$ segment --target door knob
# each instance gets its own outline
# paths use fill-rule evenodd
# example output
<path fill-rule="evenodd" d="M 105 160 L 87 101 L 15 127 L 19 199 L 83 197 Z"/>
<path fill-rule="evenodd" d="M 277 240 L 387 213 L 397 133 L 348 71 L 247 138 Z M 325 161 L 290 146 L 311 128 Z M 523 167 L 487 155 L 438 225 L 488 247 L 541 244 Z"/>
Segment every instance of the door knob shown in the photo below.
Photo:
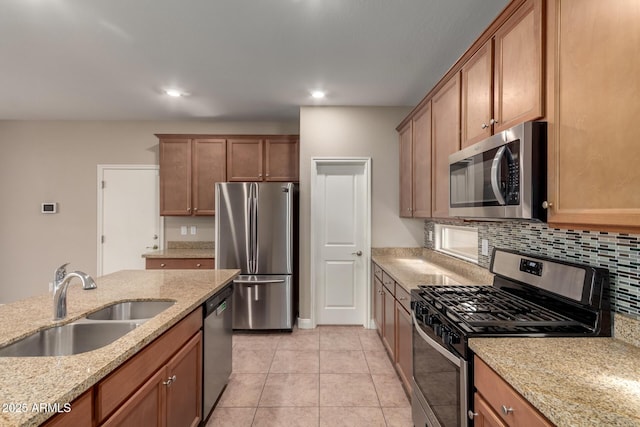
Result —
<path fill-rule="evenodd" d="M 362 251 L 359 250 L 359 251 L 351 253 L 353 255 L 362 256 Z"/>

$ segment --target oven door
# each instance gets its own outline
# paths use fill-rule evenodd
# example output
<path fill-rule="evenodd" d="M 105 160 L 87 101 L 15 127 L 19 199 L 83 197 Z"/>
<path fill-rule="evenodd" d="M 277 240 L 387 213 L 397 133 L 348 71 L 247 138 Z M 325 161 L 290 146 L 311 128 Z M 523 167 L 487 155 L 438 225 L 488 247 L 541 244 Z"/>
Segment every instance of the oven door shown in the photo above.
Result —
<path fill-rule="evenodd" d="M 414 383 L 412 401 L 413 422 L 416 427 L 448 427 L 467 426 L 467 363 L 463 358 L 449 351 L 441 344 L 440 338 L 436 336 L 431 328 L 416 319 L 415 313 L 412 311 L 414 327 L 413 334 L 413 371 Z"/>

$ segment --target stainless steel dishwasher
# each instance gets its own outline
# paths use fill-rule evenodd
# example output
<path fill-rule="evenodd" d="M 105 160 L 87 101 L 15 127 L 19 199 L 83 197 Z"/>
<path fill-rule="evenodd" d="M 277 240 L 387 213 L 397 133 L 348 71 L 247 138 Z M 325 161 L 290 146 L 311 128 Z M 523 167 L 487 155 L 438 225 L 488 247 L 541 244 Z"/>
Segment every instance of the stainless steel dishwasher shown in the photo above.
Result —
<path fill-rule="evenodd" d="M 203 397 L 202 426 L 206 423 L 214 406 L 226 385 L 232 370 L 232 306 L 233 284 L 231 284 L 210 298 L 204 304 L 203 362 Z"/>

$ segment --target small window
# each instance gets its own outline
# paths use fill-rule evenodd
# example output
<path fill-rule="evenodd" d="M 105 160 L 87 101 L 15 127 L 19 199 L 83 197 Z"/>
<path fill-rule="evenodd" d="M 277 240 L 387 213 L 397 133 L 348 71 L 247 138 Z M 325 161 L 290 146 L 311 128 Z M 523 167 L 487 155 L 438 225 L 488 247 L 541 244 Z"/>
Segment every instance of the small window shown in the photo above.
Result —
<path fill-rule="evenodd" d="M 478 232 L 477 228 L 435 224 L 435 250 L 476 263 L 478 262 Z"/>

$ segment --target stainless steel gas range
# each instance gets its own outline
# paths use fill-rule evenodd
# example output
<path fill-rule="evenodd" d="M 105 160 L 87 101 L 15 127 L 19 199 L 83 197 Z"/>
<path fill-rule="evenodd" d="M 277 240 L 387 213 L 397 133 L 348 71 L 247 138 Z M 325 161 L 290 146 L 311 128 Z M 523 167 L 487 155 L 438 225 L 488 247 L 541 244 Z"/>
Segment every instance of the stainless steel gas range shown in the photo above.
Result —
<path fill-rule="evenodd" d="M 413 386 L 412 407 L 414 426 L 444 427 L 473 425 L 473 355 L 467 344 L 470 337 L 498 337 L 611 336 L 608 293 L 608 270 L 506 250 L 497 249 L 493 252 L 490 270 L 495 275 L 493 286 L 423 286 L 412 291 L 413 339 Z"/>

